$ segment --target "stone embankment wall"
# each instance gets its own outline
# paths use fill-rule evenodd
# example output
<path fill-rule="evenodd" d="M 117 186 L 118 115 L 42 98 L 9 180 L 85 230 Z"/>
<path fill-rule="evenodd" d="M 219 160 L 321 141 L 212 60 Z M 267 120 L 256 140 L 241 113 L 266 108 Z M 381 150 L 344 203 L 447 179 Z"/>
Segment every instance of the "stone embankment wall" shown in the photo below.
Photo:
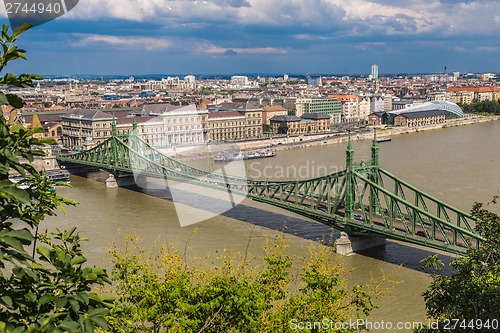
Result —
<path fill-rule="evenodd" d="M 314 146 L 347 142 L 349 138 L 348 134 L 342 135 L 331 132 L 320 134 L 295 136 L 291 137 L 277 137 L 266 139 L 247 141 L 241 141 L 233 143 L 225 143 L 235 149 L 250 153 L 270 147 L 274 151 L 284 150 Z M 441 129 L 449 127 L 453 127 L 499 120 L 500 116 L 470 116 L 470 117 L 448 120 L 444 123 L 415 127 L 390 127 L 382 126 L 376 128 L 377 132 L 377 137 L 389 137 L 400 134 L 411 133 L 429 130 Z M 176 158 L 182 160 L 204 159 L 211 153 L 190 153 L 189 149 L 186 151 L 179 151 Z M 363 132 L 351 132 L 351 140 L 364 140 L 373 138 L 373 128 L 369 127 Z"/>
<path fill-rule="evenodd" d="M 318 135 L 283 138 L 279 138 L 255 141 L 236 143 L 239 147 L 246 151 L 258 149 L 262 149 L 266 147 L 271 146 L 273 150 L 280 150 L 306 147 L 311 146 L 337 143 L 348 142 L 348 135 L 338 136 L 331 133 Z M 390 137 L 395 135 L 409 133 L 453 127 L 486 122 L 500 120 L 500 116 L 471 116 L 471 117 L 447 120 L 445 123 L 409 128 L 411 127 L 383 127 L 377 128 L 377 137 Z M 360 140 L 373 138 L 373 130 L 362 133 L 351 133 L 351 140 Z"/>

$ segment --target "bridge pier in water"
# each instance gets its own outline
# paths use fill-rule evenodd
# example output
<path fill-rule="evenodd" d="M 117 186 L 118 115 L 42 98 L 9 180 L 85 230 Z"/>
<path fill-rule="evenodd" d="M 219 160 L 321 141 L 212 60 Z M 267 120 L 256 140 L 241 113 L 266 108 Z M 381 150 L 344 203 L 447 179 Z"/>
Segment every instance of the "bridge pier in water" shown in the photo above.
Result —
<path fill-rule="evenodd" d="M 106 187 L 109 188 L 114 188 L 118 187 L 118 184 L 116 180 L 114 175 L 113 174 L 109 174 L 108 178 L 105 181 Z"/>
<path fill-rule="evenodd" d="M 378 237 L 350 236 L 345 232 L 341 232 L 341 237 L 338 238 L 335 243 L 336 253 L 342 255 L 346 256 L 356 252 L 379 246 L 386 244 L 386 238 L 382 237 Z"/>

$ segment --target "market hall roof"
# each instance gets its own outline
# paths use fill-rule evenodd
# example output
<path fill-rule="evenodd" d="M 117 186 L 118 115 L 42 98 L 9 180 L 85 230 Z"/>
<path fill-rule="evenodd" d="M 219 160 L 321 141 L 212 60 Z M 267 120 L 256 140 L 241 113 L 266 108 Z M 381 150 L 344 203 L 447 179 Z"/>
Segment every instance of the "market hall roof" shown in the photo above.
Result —
<path fill-rule="evenodd" d="M 410 107 L 398 110 L 388 111 L 387 113 L 395 116 L 404 113 L 406 114 L 412 112 L 426 111 L 435 110 L 440 110 L 445 111 L 447 117 L 463 117 L 464 115 L 463 111 L 457 104 L 449 102 L 443 101 L 430 101 Z"/>

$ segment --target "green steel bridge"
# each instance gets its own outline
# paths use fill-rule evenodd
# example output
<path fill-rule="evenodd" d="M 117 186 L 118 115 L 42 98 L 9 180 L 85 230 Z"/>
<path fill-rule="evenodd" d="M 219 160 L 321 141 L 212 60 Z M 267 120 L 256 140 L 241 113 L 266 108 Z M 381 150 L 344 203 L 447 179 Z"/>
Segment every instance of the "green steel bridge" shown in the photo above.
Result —
<path fill-rule="evenodd" d="M 350 140 L 346 152 L 346 170 L 313 179 L 276 181 L 256 180 L 228 175 L 224 171 L 217 173 L 196 168 L 166 155 L 136 135 L 118 135 L 114 125 L 111 138 L 89 150 L 56 157 L 61 164 L 69 163 L 98 168 L 119 175 L 130 175 L 139 169 L 142 176 L 171 180 L 226 191 L 230 194 L 244 195 L 254 200 L 282 208 L 322 223 L 355 236 L 377 236 L 411 243 L 456 254 L 465 255 L 468 248 L 478 247 L 483 238 L 475 232 L 475 218 L 469 214 L 458 209 L 416 188 L 379 166 L 379 148 L 375 136 L 372 144 L 370 161 L 360 163 L 354 162 L 354 154 Z"/>

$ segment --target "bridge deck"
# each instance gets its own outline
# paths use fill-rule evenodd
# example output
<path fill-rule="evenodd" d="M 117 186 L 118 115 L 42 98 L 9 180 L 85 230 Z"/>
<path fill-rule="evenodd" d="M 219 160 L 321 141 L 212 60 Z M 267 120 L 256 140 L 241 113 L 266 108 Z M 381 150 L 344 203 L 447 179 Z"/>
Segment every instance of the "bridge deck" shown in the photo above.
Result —
<path fill-rule="evenodd" d="M 348 145 L 346 170 L 314 179 L 289 181 L 265 181 L 255 180 L 202 170 L 176 160 L 164 154 L 137 136 L 124 137 L 114 136 L 90 150 L 70 155 L 61 155 L 56 158 L 62 163 L 74 163 L 103 169 L 114 173 L 135 174 L 186 183 L 247 196 L 255 200 L 288 210 L 352 234 L 371 236 L 376 235 L 420 245 L 453 253 L 465 254 L 470 247 L 478 247 L 483 238 L 473 230 L 475 223 L 474 217 L 421 191 L 378 166 L 378 147 L 375 140 L 372 149 L 372 159 L 369 163 L 357 164 L 353 162 L 351 144 Z"/>

